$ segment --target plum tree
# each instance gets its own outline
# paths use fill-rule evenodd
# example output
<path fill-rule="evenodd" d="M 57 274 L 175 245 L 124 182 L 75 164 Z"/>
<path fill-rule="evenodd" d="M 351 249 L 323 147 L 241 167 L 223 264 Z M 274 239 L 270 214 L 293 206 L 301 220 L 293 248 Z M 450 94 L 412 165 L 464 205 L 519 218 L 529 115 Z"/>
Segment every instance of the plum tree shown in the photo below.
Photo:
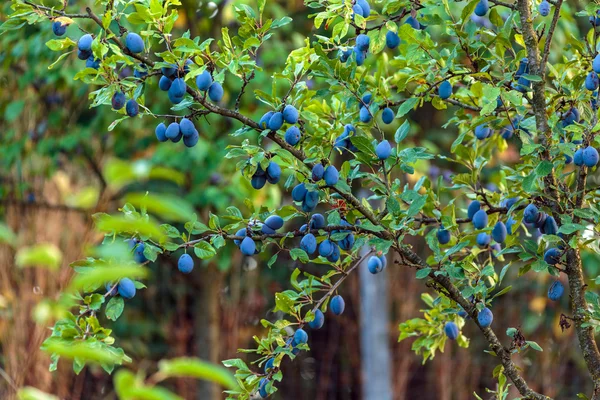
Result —
<path fill-rule="evenodd" d="M 200 138 L 195 125 L 224 117 L 233 126 L 226 161 L 237 159 L 238 177 L 257 190 L 273 184 L 260 198 L 290 190 L 293 204 L 277 206 L 247 202 L 244 213 L 231 205 L 223 219 L 211 215 L 206 226 L 194 217 L 185 220 L 185 232 L 167 224 L 155 225 L 144 206 L 145 229 L 132 230 L 130 224 L 99 225 L 107 243 L 136 236 L 131 273 L 144 269 L 144 264 L 191 248 L 198 257 L 211 258 L 231 240 L 245 256 L 270 256 L 270 266 L 283 256 L 304 264 L 312 261 L 327 268 L 314 275 L 296 269 L 292 287 L 275 295 L 286 324 L 267 323 L 268 333 L 246 355 L 259 365 L 271 363 L 263 375 L 239 359 L 227 364 L 239 368 L 240 388 L 227 393 L 233 399 L 272 395 L 283 375 L 279 362 L 308 348 L 305 326 L 321 326 L 327 306 L 335 316 L 343 313 L 342 282 L 361 265 L 375 273 L 385 273 L 388 252 L 394 255 L 394 267 L 415 271 L 435 296 L 420 319 L 399 326 L 401 338 L 419 337 L 414 350 L 428 359 L 450 339 L 469 345 L 458 329 L 467 319 L 480 330 L 499 366 L 495 375 L 508 379 L 524 399 L 548 399 L 530 387 L 512 358 L 534 342 L 515 340 L 508 347 L 492 328 L 492 308 L 500 295 L 527 285 L 505 285 L 505 281 L 523 276 L 554 276 L 549 299 L 565 288 L 558 278 L 568 281 L 570 313 L 593 391 L 600 393 L 600 353 L 594 340 L 600 312 L 581 254 L 598 251 L 588 246 L 589 234 L 596 235 L 600 220 L 596 208 L 598 191 L 589 178 L 598 163 L 597 114 L 600 60 L 596 47 L 600 16 L 591 2 L 562 18 L 574 8 L 562 1 L 542 1 L 536 13 L 533 1 L 484 0 L 463 2 L 411 1 L 333 3 L 325 1 L 310 2 L 317 33 L 305 39 L 301 47 L 271 63 L 259 58 L 264 42 L 291 19 L 272 19 L 264 2 L 234 9 L 236 23 L 213 38 L 202 39 L 173 31 L 177 1 L 136 2 L 134 10 L 100 0 L 84 14 L 47 7 L 34 1 L 12 0 L 14 8 L 6 29 L 43 20 L 77 25 L 85 33 L 80 39 L 55 38 L 47 44 L 66 55 L 76 46 L 78 57 L 92 67 L 77 73 L 77 80 L 99 87 L 91 96 L 93 106 L 112 105 L 117 115 L 142 116 L 135 121 L 113 123 L 139 123 L 139 119 L 156 118 L 155 138 L 194 146 Z M 432 119 L 448 132 L 436 142 L 422 141 L 411 113 L 427 104 L 447 114 L 447 121 Z M 117 272 L 105 280 L 116 283 L 121 298 L 133 298 L 138 277 Z M 167 92 L 171 111 L 158 110 L 149 99 Z M 585 34 L 571 21 L 583 16 L 591 19 Z M 253 87 L 259 69 L 273 85 Z M 122 64 L 140 72 L 132 78 L 120 76 Z M 437 162 L 458 166 L 451 174 L 441 174 Z M 256 101 L 248 108 L 240 108 L 253 88 Z M 419 246 L 412 247 L 406 236 L 423 237 Z M 554 32 L 559 30 L 563 48 L 558 51 Z M 367 189 L 369 198 L 357 196 L 358 187 Z M 516 156 L 512 162 L 504 153 L 509 147 Z M 282 325 L 295 327 L 293 337 Z M 85 315 L 82 324 L 96 324 Z"/>

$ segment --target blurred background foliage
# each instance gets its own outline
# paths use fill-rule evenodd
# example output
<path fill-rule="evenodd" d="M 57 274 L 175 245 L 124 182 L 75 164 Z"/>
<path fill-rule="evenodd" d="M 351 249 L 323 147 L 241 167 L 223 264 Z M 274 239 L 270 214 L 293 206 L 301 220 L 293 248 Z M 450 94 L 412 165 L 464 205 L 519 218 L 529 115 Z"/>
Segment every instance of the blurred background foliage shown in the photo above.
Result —
<path fill-rule="evenodd" d="M 0 324 L 0 399 L 15 399 L 17 387 L 32 386 L 65 399 L 113 399 L 116 395 L 112 377 L 92 366 L 75 376 L 69 363 L 59 363 L 58 372 L 48 373 L 49 357 L 39 349 L 54 316 L 50 304 L 68 284 L 73 271 L 67 264 L 83 257 L 89 248 L 102 242 L 102 235 L 95 231 L 91 215 L 98 212 L 115 213 L 133 194 L 150 193 L 184 199 L 203 221 L 233 205 L 243 209 L 246 197 L 254 204 L 272 208 L 286 201 L 288 194 L 272 184 L 257 192 L 225 156 L 228 144 L 241 144 L 242 139 L 227 135 L 239 127 L 229 120 L 210 115 L 199 123 L 200 143 L 192 149 L 156 142 L 152 117 L 124 120 L 109 133 L 108 128 L 117 117 L 108 107 L 89 109 L 88 94 L 95 89 L 72 79 L 82 64 L 72 55 L 48 69 L 58 56 L 44 44 L 53 37 L 50 22 L 5 32 L 0 37 L 0 216 Z M 186 276 L 176 270 L 177 252 L 151 263 L 147 289 L 140 291 L 113 327 L 118 344 L 133 360 L 128 369 L 155 372 L 160 359 L 193 356 L 216 363 L 236 356 L 236 349 L 251 346 L 252 336 L 261 334 L 260 318 L 273 318 L 274 293 L 287 287 L 290 274 L 296 267 L 317 270 L 318 265 L 299 265 L 282 254 L 270 269 L 265 259 L 246 258 L 229 247 Z M 494 389 L 493 362 L 474 326 L 467 325 L 463 332 L 472 339 L 469 351 L 452 345 L 425 366 L 411 350 L 411 339 L 398 343 L 398 323 L 420 315 L 420 293 L 429 289 L 411 271 L 389 268 L 384 279 L 387 286 L 388 336 L 394 399 L 450 400 L 472 398 L 472 389 L 483 395 L 485 388 Z M 557 398 L 573 398 L 577 392 L 591 392 L 573 330 L 560 331 L 559 310 L 568 311 L 566 297 L 559 303 L 549 303 L 545 294 L 549 276 L 529 274 L 514 283 L 513 290 L 494 305 L 496 327 L 520 327 L 526 337 L 542 345 L 544 352 L 527 351 L 516 359 L 526 369 L 531 388 Z M 311 350 L 293 362 L 283 360 L 287 376 L 274 399 L 358 399 L 369 378 L 360 375 L 365 356 L 360 350 L 361 321 L 359 275 L 349 277 L 342 290 L 347 301 L 347 313 L 327 320 L 324 328 L 312 334 Z M 248 89 L 269 89 L 273 79 L 268 73 L 282 65 L 286 53 L 303 45 L 305 37 L 316 33 L 309 11 L 300 0 L 281 0 L 268 2 L 268 13 L 274 17 L 290 16 L 294 21 L 282 28 L 260 49 L 258 74 Z M 176 29 L 203 38 L 219 37 L 221 27 L 237 28 L 232 6 L 240 0 L 216 2 L 183 0 Z M 457 132 L 441 127 L 451 114 L 428 105 L 411 114 L 411 133 L 408 140 L 433 152 L 448 153 Z M 558 25 L 551 62 L 562 61 L 560 50 L 587 31 L 585 18 L 574 18 L 577 1 L 569 2 Z M 208 382 L 179 377 L 164 384 L 185 399 L 222 399 L 219 386 Z M 455 166 L 443 160 L 421 161 L 414 175 L 397 175 L 410 184 L 426 174 L 435 181 L 457 172 Z M 242 113 L 256 119 L 266 110 L 250 95 L 240 105 Z M 588 276 L 600 275 L 599 258 L 591 253 L 583 260 Z M 169 110 L 167 96 L 146 97 L 146 105 L 153 110 Z M 509 165 L 518 159 L 519 149 L 513 141 L 502 153 L 502 159 Z M 226 103 L 231 104 L 241 85 L 233 79 L 226 79 Z M 488 168 L 482 181 L 492 184 L 499 180 L 500 168 Z M 419 255 L 427 251 L 422 239 L 414 238 L 411 243 Z M 176 216 L 163 215 L 164 222 L 179 224 Z M 9 4 L 3 1 L 0 19 L 5 20 Z M 71 26 L 66 35 L 78 37 L 77 26 Z M 391 138 L 397 127 L 393 125 L 385 128 Z M 507 279 L 515 278 L 518 268 L 512 268 Z M 468 200 L 462 197 L 456 201 L 463 208 Z M 72 1 L 83 9 L 87 1 Z M 43 262 L 34 258 L 41 250 Z"/>

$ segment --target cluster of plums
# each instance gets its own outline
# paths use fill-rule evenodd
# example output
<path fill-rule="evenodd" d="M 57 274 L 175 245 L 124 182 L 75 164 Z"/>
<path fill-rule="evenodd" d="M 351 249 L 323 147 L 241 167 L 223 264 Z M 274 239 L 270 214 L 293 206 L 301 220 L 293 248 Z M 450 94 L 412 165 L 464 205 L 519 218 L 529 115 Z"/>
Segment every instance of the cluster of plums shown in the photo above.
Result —
<path fill-rule="evenodd" d="M 322 163 L 318 163 L 313 166 L 311 173 L 311 178 L 314 183 L 318 183 L 322 180 L 325 182 L 326 186 L 335 186 L 339 179 L 339 173 L 335 166 L 331 165 L 324 167 Z"/>
<path fill-rule="evenodd" d="M 286 345 L 291 348 L 292 354 L 297 355 L 300 351 L 299 345 L 305 345 L 308 341 L 308 334 L 304 329 L 300 328 L 295 331 L 293 335 L 286 340 Z M 342 296 L 337 295 L 331 298 L 329 306 L 333 314 L 340 315 L 345 311 L 345 302 Z M 324 324 L 324 314 L 320 309 L 316 309 L 313 320 L 307 323 L 311 329 L 320 329 Z M 258 387 L 258 393 L 262 399 L 269 396 L 266 387 L 269 382 L 269 378 L 265 377 L 260 380 Z M 275 367 L 275 358 L 269 358 L 264 365 L 264 371 L 267 375 L 271 373 Z"/>
<path fill-rule="evenodd" d="M 319 245 L 315 236 L 308 231 L 322 229 L 326 227 L 325 219 L 322 214 L 315 213 L 311 217 L 308 224 L 303 225 L 299 232 L 306 233 L 302 238 L 300 244 L 300 248 L 310 256 L 316 253 L 320 256 L 325 258 L 330 262 L 334 263 L 338 261 L 340 257 L 340 250 L 350 251 L 354 245 L 355 241 L 354 234 L 349 230 L 333 230 L 330 234 L 341 233 L 346 233 L 345 238 L 338 240 L 334 240 L 330 238 L 324 239 Z M 342 220 L 340 225 L 347 226 L 352 226 L 346 220 Z"/>
<path fill-rule="evenodd" d="M 195 146 L 199 140 L 199 134 L 192 121 L 187 118 L 183 118 L 178 122 L 171 122 L 168 126 L 161 122 L 155 129 L 155 135 L 160 142 L 165 142 L 169 140 L 175 143 L 179 142 L 183 138 L 184 145 L 190 148 Z"/>
<path fill-rule="evenodd" d="M 258 250 L 255 242 L 250 235 L 252 231 L 246 228 L 242 228 L 237 231 L 235 235 L 245 237 L 241 240 L 235 239 L 234 242 L 240 249 L 243 254 L 247 256 L 251 256 L 258 253 Z M 284 224 L 284 220 L 280 216 L 272 215 L 267 218 L 264 223 L 259 223 L 261 233 L 270 235 L 276 233 L 276 231 L 282 228 Z"/>
<path fill-rule="evenodd" d="M 586 89 L 590 91 L 595 91 L 599 88 L 600 84 L 600 79 L 598 75 L 600 72 L 600 54 L 597 54 L 592 63 L 592 71 L 588 73 L 585 79 L 584 84 Z"/>
<path fill-rule="evenodd" d="M 493 313 L 488 307 L 484 307 L 477 315 L 477 319 L 478 323 L 482 328 L 486 328 L 490 327 L 493 321 Z M 452 340 L 456 340 L 460 334 L 459 329 L 455 322 L 450 321 L 445 323 L 444 328 L 444 332 L 447 337 Z M 468 318 L 468 314 L 463 309 L 457 314 L 463 318 Z"/>
<path fill-rule="evenodd" d="M 256 170 L 251 179 L 251 185 L 254 189 L 258 190 L 263 188 L 266 184 L 268 182 L 272 184 L 277 184 L 281 177 L 281 168 L 275 161 L 270 161 L 266 169 L 263 169 L 259 164 Z"/>
<path fill-rule="evenodd" d="M 359 118 L 361 122 L 366 123 L 371 122 L 372 118 L 372 114 L 369 109 L 369 105 L 370 105 L 373 99 L 372 94 L 368 93 L 362 97 L 360 106 L 359 111 Z M 395 115 L 393 110 L 389 107 L 384 107 L 381 114 L 382 121 L 386 124 L 390 124 L 393 122 Z"/>
<path fill-rule="evenodd" d="M 289 145 L 294 146 L 298 144 L 302 136 L 302 133 L 299 128 L 295 125 L 299 119 L 299 111 L 292 105 L 286 105 L 282 111 L 270 111 L 264 114 L 259 121 L 259 126 L 263 129 L 268 129 L 274 132 L 276 132 L 283 127 L 284 123 L 290 124 L 284 135 L 284 139 Z"/>
<path fill-rule="evenodd" d="M 78 53 L 78 58 L 86 61 L 86 68 L 98 69 L 100 65 L 100 60 L 95 58 L 92 51 L 93 36 L 89 34 L 82 35 L 77 43 Z M 111 102 L 113 109 L 120 110 L 124 107 L 128 116 L 133 117 L 139 115 L 139 106 L 135 99 L 131 99 L 127 100 L 125 95 L 122 91 L 116 91 L 113 95 Z M 144 43 L 142 38 L 136 33 L 131 32 L 127 34 L 125 42 L 126 48 L 133 53 L 140 53 L 144 51 Z M 57 35 L 62 32 L 59 27 L 60 22 L 56 21 L 53 25 L 53 29 Z M 136 76 L 140 76 L 147 73 L 136 70 Z"/>

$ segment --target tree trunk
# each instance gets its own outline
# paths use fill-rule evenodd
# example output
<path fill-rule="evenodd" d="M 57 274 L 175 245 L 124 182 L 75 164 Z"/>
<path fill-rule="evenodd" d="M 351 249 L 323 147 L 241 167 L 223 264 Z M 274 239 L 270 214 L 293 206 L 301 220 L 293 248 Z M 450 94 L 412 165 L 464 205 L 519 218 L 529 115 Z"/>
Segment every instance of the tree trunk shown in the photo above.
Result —
<path fill-rule="evenodd" d="M 376 275 L 370 274 L 365 260 L 359 268 L 360 282 L 360 330 L 362 390 L 364 400 L 392 400 L 390 351 L 388 341 L 388 331 L 389 317 L 386 269 Z M 363 248 L 361 254 L 368 253 L 369 248 Z M 393 261 L 388 260 L 388 264 Z"/>

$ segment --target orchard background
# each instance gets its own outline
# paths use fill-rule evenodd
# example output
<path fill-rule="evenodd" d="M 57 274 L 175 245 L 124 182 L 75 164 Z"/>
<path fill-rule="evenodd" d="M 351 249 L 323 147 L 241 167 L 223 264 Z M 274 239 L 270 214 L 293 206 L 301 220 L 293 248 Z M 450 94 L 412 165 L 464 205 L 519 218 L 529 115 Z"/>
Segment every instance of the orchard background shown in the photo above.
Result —
<path fill-rule="evenodd" d="M 223 398 L 328 399 L 425 399 L 600 398 L 600 355 L 594 338 L 600 322 L 598 222 L 598 113 L 600 4 L 582 1 L 427 1 L 253 1 L 131 0 L 61 1 L 11 0 L 0 5 L 0 144 L 0 210 L 0 397 L 11 399 L 219 399 Z"/>

